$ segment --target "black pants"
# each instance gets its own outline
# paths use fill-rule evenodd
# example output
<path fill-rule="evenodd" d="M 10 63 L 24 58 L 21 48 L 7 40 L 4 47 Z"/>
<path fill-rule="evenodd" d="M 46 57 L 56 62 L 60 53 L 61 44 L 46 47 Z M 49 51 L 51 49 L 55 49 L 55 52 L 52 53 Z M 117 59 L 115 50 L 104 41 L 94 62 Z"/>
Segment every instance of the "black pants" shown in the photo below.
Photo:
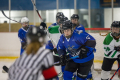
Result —
<path fill-rule="evenodd" d="M 75 72 L 77 69 L 77 76 L 81 78 L 86 78 L 90 70 L 93 63 L 93 60 L 95 59 L 93 59 L 89 61 L 84 63 L 76 63 L 72 60 L 71 59 L 68 63 L 67 61 L 65 69 L 66 71 Z M 86 76 L 83 76 L 84 75 Z"/>
<path fill-rule="evenodd" d="M 119 66 L 120 64 L 120 60 L 118 58 L 114 59 L 106 58 L 104 57 L 102 65 L 102 70 L 107 71 L 111 71 L 113 64 L 117 59 Z"/>
<path fill-rule="evenodd" d="M 60 57 L 58 56 L 53 55 L 54 59 L 54 62 L 56 62 L 60 61 Z"/>

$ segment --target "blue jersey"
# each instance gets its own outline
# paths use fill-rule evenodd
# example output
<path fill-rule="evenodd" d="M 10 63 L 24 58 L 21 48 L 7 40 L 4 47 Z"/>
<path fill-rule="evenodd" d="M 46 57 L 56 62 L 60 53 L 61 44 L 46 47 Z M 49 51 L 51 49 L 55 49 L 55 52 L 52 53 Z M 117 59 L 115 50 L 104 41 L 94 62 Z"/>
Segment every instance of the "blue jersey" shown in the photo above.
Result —
<path fill-rule="evenodd" d="M 81 24 L 75 28 L 74 31 L 75 32 L 79 33 L 78 34 L 82 32 L 85 32 L 85 29 L 83 25 Z"/>
<path fill-rule="evenodd" d="M 64 35 L 61 35 L 61 36 L 58 43 L 57 48 L 58 51 L 60 50 L 62 50 L 64 52 L 68 51 L 66 52 L 70 53 L 69 56 L 72 57 L 74 57 L 72 56 L 81 50 L 79 48 L 83 45 L 85 45 L 86 41 L 89 40 L 95 40 L 90 34 L 83 32 L 85 33 L 80 33 L 80 34 L 73 32 L 72 36 L 70 37 L 72 38 L 66 39 Z M 87 57 L 82 59 L 79 58 L 73 59 L 74 62 L 79 63 L 83 63 L 88 61 L 94 58 L 93 50 L 95 50 L 93 48 L 85 46 L 89 49 L 89 52 L 87 53 Z M 65 53 L 60 53 L 58 52 L 58 54 L 60 55 L 67 54 Z"/>
<path fill-rule="evenodd" d="M 85 30 L 84 26 L 80 24 L 80 25 L 75 28 L 74 32 L 78 33 L 78 34 L 82 32 L 85 32 Z M 52 51 L 54 47 L 53 46 L 51 41 L 49 40 L 46 45 L 46 49 L 51 49 Z M 54 23 L 47 28 L 49 28 L 57 25 L 57 23 Z"/>
<path fill-rule="evenodd" d="M 18 36 L 20 40 L 21 43 L 26 43 L 26 34 L 28 30 L 29 29 L 26 30 L 22 27 L 21 27 L 18 32 Z M 21 46 L 20 56 L 24 50 Z M 29 25 L 30 27 L 28 28 L 33 27 L 33 25 Z"/>
<path fill-rule="evenodd" d="M 51 24 L 48 28 L 59 25 L 56 23 L 52 23 L 54 24 Z"/>
<path fill-rule="evenodd" d="M 52 43 L 51 40 L 49 40 L 46 45 L 45 48 L 48 49 L 53 50 L 53 48 L 54 48 Z"/>

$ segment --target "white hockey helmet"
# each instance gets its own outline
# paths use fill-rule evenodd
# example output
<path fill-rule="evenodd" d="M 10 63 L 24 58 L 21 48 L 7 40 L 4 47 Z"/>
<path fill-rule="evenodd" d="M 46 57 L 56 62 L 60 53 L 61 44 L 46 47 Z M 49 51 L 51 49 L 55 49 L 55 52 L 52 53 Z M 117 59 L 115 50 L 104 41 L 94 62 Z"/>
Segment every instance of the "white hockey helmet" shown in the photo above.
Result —
<path fill-rule="evenodd" d="M 29 24 L 29 19 L 27 17 L 23 17 L 21 20 L 21 24 L 22 23 L 28 22 Z"/>

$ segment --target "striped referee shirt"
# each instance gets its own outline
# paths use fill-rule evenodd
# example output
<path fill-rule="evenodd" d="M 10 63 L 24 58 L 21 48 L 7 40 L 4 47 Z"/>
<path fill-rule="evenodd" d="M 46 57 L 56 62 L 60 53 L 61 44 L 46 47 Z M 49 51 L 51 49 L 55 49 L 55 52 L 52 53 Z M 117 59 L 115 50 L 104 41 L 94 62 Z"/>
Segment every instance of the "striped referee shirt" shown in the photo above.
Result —
<path fill-rule="evenodd" d="M 44 72 L 46 75 L 47 72 L 45 73 L 46 72 L 44 71 L 48 71 L 52 70 L 51 67 L 55 67 L 52 65 L 54 64 L 53 57 L 52 53 L 47 49 L 44 49 L 44 47 L 41 47 L 37 52 L 36 54 L 31 54 L 27 55 L 24 51 L 23 55 L 19 56 L 21 57 L 17 59 L 14 63 L 9 69 L 9 73 L 8 71 L 9 75 L 8 73 L 9 79 L 7 80 L 39 80 L 39 79 L 41 75 L 45 76 L 43 74 Z M 54 73 L 52 74 L 55 74 L 50 77 L 54 77 L 58 74 Z M 51 74 L 51 72 L 49 72 L 49 74 Z M 43 78 L 42 80 L 44 80 Z"/>

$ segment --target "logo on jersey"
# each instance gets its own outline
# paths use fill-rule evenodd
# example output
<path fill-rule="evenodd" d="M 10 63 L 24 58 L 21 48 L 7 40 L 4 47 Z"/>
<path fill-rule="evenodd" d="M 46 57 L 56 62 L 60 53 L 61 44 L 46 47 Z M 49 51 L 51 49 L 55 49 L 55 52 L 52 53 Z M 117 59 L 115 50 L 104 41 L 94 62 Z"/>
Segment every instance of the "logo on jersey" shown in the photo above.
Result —
<path fill-rule="evenodd" d="M 90 39 L 90 38 L 89 34 L 86 38 L 86 39 Z"/>
<path fill-rule="evenodd" d="M 83 31 L 83 30 L 76 30 L 79 35 L 84 32 Z"/>
<path fill-rule="evenodd" d="M 75 41 L 75 39 L 72 39 L 72 41 Z"/>
<path fill-rule="evenodd" d="M 75 46 L 74 45 L 70 47 L 70 45 L 68 45 L 68 51 L 71 55 L 72 56 L 76 56 L 78 51 L 76 51 L 78 50 L 74 48 Z"/>

